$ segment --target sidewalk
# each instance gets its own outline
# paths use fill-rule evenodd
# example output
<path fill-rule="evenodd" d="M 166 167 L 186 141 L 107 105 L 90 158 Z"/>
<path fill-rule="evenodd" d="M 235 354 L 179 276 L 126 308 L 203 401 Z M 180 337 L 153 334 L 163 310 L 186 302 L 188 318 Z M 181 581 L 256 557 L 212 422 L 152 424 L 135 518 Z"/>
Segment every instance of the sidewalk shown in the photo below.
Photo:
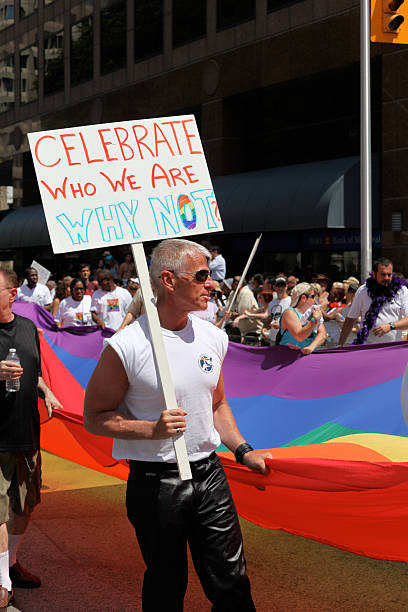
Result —
<path fill-rule="evenodd" d="M 141 612 L 141 588 L 144 566 L 133 531 L 125 515 L 125 483 L 43 452 L 43 501 L 36 510 L 19 554 L 19 559 L 23 566 L 41 577 L 43 584 L 41 588 L 33 590 L 16 589 L 16 604 L 8 611 L 35 612 Z M 242 520 L 248 568 L 258 612 L 310 612 L 356 612 L 405 612 L 408 608 L 408 566 L 404 563 L 379 561 L 362 557 L 279 531 L 266 530 Z M 191 567 L 185 612 L 209 612 L 210 606 Z"/>

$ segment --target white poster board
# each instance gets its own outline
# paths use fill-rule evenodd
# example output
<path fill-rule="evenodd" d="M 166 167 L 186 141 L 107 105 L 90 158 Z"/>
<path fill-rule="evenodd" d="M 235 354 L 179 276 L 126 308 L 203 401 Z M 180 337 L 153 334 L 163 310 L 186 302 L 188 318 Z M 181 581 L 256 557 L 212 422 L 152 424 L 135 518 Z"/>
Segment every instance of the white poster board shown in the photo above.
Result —
<path fill-rule="evenodd" d="M 51 272 L 40 264 L 34 260 L 33 259 L 31 266 L 29 267 L 36 269 L 38 274 L 38 282 L 45 285 L 47 282 L 51 274 Z"/>
<path fill-rule="evenodd" d="M 154 303 L 142 241 L 184 237 L 223 230 L 219 212 L 194 116 L 187 115 L 173 117 L 122 122 L 31 133 L 28 136 L 48 228 L 54 253 L 72 252 L 130 243 L 141 283 L 155 359 L 163 389 L 167 409 L 177 409 L 177 404 L 156 307 Z M 183 433 L 172 438 L 180 476 L 184 480 L 191 479 L 191 471 Z"/>
<path fill-rule="evenodd" d="M 195 119 L 192 115 L 94 125 L 30 133 L 28 137 L 54 254 L 168 238 L 185 237 L 223 230 L 222 224 Z"/>

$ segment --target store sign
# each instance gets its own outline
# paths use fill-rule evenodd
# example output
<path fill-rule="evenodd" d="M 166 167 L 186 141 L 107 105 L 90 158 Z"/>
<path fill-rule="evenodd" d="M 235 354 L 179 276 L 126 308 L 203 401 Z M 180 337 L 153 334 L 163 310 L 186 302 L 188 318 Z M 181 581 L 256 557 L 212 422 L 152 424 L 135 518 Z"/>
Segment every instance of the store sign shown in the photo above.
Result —
<path fill-rule="evenodd" d="M 343 231 L 319 232 L 309 232 L 303 236 L 303 243 L 302 248 L 308 250 L 325 250 L 330 251 L 359 250 L 361 245 L 360 238 L 360 230 L 341 230 Z M 372 241 L 373 248 L 381 248 L 381 230 L 373 230 Z"/>

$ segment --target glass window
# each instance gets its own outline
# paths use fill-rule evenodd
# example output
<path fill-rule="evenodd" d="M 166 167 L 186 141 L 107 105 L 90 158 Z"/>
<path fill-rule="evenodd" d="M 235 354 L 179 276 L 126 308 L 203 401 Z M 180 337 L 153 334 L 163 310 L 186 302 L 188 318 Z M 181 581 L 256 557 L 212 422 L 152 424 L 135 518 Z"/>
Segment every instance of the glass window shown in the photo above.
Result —
<path fill-rule="evenodd" d="M 135 39 L 134 43 L 135 55 L 135 63 L 152 56 L 163 53 L 163 0 L 135 0 Z"/>
<path fill-rule="evenodd" d="M 89 16 L 71 27 L 71 84 L 74 86 L 84 81 L 92 79 L 93 75 L 93 17 Z"/>
<path fill-rule="evenodd" d="M 270 13 L 281 9 L 285 7 L 287 7 L 301 1 L 302 0 L 267 0 L 267 13 Z"/>
<path fill-rule="evenodd" d="M 103 0 L 101 10 L 101 73 L 105 74 L 126 66 L 126 51 L 127 47 L 126 40 L 126 4 L 125 0 Z"/>
<path fill-rule="evenodd" d="M 93 0 L 84 0 L 71 8 L 71 85 L 75 86 L 80 83 L 93 78 Z"/>
<path fill-rule="evenodd" d="M 93 17 L 92 15 L 93 7 L 92 2 L 85 2 L 71 8 L 71 19 L 74 23 L 71 27 L 71 85 L 78 85 L 93 78 Z"/>
<path fill-rule="evenodd" d="M 38 0 L 20 0 L 20 18 L 23 18 L 37 11 L 38 7 Z"/>
<path fill-rule="evenodd" d="M 401 211 L 397 211 L 392 213 L 392 231 L 402 231 L 402 213 Z"/>
<path fill-rule="evenodd" d="M 189 0 L 173 0 L 173 46 L 177 47 L 206 36 L 206 0 L 194 0 L 194 3 Z"/>
<path fill-rule="evenodd" d="M 0 6 L 0 30 L 1 30 L 13 24 L 14 24 L 14 4 L 13 0 L 5 3 Z"/>
<path fill-rule="evenodd" d="M 80 21 L 84 18 L 89 16 L 93 14 L 93 0 L 83 0 L 75 5 L 72 1 L 73 6 L 71 6 L 71 23 L 74 24 Z"/>
<path fill-rule="evenodd" d="M 29 103 L 38 99 L 38 50 L 37 31 L 32 31 L 22 36 L 20 40 L 20 101 L 22 104 Z"/>
<path fill-rule="evenodd" d="M 64 89 L 64 41 L 63 18 L 61 17 L 53 21 L 49 21 L 44 24 L 44 93 L 45 95 Z"/>
<path fill-rule="evenodd" d="M 217 31 L 232 27 L 255 18 L 255 0 L 217 0 L 217 11 L 216 15 L 217 21 Z"/>
<path fill-rule="evenodd" d="M 15 100 L 14 87 L 14 42 L 10 42 L 0 47 L 0 113 L 5 112 L 13 108 Z"/>

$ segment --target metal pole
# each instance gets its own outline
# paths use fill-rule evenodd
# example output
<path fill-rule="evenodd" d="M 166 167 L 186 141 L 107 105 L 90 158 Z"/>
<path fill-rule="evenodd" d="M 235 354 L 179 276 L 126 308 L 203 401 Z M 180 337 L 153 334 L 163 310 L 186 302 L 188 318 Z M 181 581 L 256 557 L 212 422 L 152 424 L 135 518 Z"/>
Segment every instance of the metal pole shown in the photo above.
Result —
<path fill-rule="evenodd" d="M 360 111 L 360 163 L 361 169 L 360 180 L 361 184 L 360 188 L 361 202 L 360 214 L 361 236 L 361 280 L 367 279 L 372 269 L 372 187 L 371 164 L 371 104 L 370 81 L 370 0 L 361 0 L 360 17 L 360 31 L 361 67 L 360 84 L 361 88 Z"/>
<path fill-rule="evenodd" d="M 227 313 L 231 313 L 233 305 L 245 278 L 245 276 L 254 257 L 258 247 L 260 241 L 262 237 L 262 232 L 255 241 L 254 245 L 248 259 L 234 294 L 226 312 Z M 224 329 L 226 324 L 225 320 L 220 328 Z"/>

